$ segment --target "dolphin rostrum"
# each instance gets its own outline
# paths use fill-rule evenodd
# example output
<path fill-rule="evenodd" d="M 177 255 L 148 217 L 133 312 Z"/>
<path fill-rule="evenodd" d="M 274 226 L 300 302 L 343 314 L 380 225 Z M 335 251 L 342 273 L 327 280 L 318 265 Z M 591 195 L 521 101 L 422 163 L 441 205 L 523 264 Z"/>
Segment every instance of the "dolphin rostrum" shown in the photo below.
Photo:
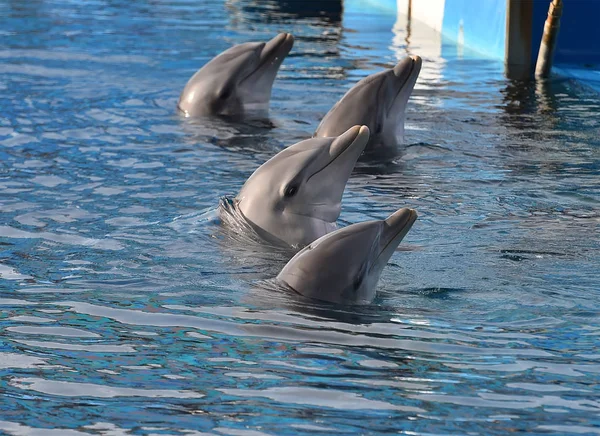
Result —
<path fill-rule="evenodd" d="M 406 207 L 397 211 L 384 220 L 368 221 L 347 226 L 321 237 L 297 253 L 286 265 L 276 278 L 298 293 L 307 297 L 335 303 L 354 304 L 369 304 L 375 296 L 377 283 L 383 269 L 401 241 L 410 229 L 417 218 L 417 212 Z"/>
<path fill-rule="evenodd" d="M 352 125 L 363 124 L 369 127 L 371 135 L 366 151 L 380 146 L 393 147 L 397 146 L 397 136 L 403 136 L 404 130 L 405 108 L 414 87 L 422 65 L 421 57 L 413 55 L 404 58 L 393 68 L 369 76 L 361 80 L 344 95 L 324 117 L 315 132 L 314 137 L 332 136 L 339 135 Z"/>
<path fill-rule="evenodd" d="M 339 136 L 308 139 L 287 147 L 258 168 L 245 183 L 234 201 L 238 210 L 262 238 L 279 244 L 290 245 L 295 248 L 304 246 L 336 228 L 336 221 L 340 214 L 342 195 L 355 164 L 367 143 L 369 136 L 369 129 L 365 126 L 354 126 Z"/>
<path fill-rule="evenodd" d="M 250 114 L 264 115 L 268 110 L 273 82 L 281 64 L 293 46 L 294 38 L 290 33 L 281 33 L 266 43 L 252 42 L 235 45 L 212 59 L 193 75 L 184 88 L 178 102 L 178 109 L 187 117 L 211 115 L 242 116 Z"/>

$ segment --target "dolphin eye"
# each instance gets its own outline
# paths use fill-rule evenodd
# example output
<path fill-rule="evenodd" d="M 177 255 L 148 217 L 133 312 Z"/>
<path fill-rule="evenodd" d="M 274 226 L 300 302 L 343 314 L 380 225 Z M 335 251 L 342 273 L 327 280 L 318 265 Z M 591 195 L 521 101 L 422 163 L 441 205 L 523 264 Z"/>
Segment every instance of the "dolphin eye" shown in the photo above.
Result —
<path fill-rule="evenodd" d="M 228 100 L 232 93 L 231 87 L 225 87 L 220 93 L 219 97 L 224 100 Z"/>
<path fill-rule="evenodd" d="M 298 191 L 298 187 L 294 185 L 287 186 L 284 192 L 284 196 L 289 198 L 294 196 Z"/>
<path fill-rule="evenodd" d="M 382 132 L 383 128 L 382 123 L 378 123 L 375 127 L 374 132 L 374 134 L 380 134 Z"/>

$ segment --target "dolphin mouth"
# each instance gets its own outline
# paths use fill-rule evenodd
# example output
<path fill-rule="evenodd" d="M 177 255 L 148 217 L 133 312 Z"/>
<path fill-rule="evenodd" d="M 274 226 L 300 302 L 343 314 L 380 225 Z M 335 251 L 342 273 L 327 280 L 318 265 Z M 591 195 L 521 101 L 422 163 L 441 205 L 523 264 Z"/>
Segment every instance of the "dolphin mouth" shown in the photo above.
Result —
<path fill-rule="evenodd" d="M 278 61 L 281 63 L 291 50 L 294 42 L 294 38 L 292 34 L 288 33 L 280 33 L 262 46 L 259 55 L 259 61 L 256 67 L 247 77 L 251 76 L 264 67 L 272 64 Z"/>
<path fill-rule="evenodd" d="M 402 84 L 397 88 L 397 92 L 388 109 L 388 112 L 392 108 L 395 102 L 403 91 L 406 91 L 406 98 L 408 99 L 414 87 L 422 66 L 422 60 L 420 56 L 414 55 L 410 55 L 401 60 L 392 70 L 396 80 Z"/>
<path fill-rule="evenodd" d="M 392 244 L 398 245 L 412 227 L 418 216 L 416 210 L 407 208 L 404 208 L 397 211 L 384 220 L 383 224 L 384 226 L 382 242 L 383 242 L 383 246 L 379 251 L 377 257 L 372 264 L 372 268 L 377 266 L 381 257 L 388 252 Z"/>
<path fill-rule="evenodd" d="M 422 64 L 422 60 L 420 56 L 415 55 L 411 55 L 406 57 L 395 66 L 392 70 L 394 74 L 397 78 L 402 79 L 402 85 L 400 89 L 404 88 L 411 79 L 416 78 L 420 72 Z"/>
<path fill-rule="evenodd" d="M 348 138 L 344 138 L 343 146 L 334 148 L 334 153 L 329 161 L 322 167 L 309 176 L 306 181 L 307 182 L 314 176 L 325 170 L 349 149 L 353 148 L 353 146 L 361 147 L 361 153 L 367 143 L 369 138 L 369 129 L 366 125 L 361 126 L 355 126 L 340 136 L 353 135 Z M 340 140 L 339 136 L 336 141 Z"/>

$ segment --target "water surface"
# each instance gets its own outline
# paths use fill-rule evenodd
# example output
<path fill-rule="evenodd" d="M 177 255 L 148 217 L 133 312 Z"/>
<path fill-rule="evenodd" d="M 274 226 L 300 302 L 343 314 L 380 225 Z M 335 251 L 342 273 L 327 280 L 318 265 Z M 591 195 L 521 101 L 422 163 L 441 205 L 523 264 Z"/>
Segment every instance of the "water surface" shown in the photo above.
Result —
<path fill-rule="evenodd" d="M 154 434 L 202 434 L 247 435 L 385 433 L 418 434 L 600 434 L 600 352 L 600 282 L 598 278 L 600 221 L 600 106 L 598 97 L 572 82 L 556 79 L 546 86 L 505 80 L 500 63 L 436 40 L 434 34 L 381 12 L 347 3 L 344 12 L 332 5 L 325 14 L 268 1 L 10 1 L 0 4 L 0 354 L 0 431 L 9 434 Z M 215 211 L 221 197 L 234 195 L 254 169 L 281 148 L 310 136 L 329 107 L 357 80 L 392 64 L 408 53 L 423 56 L 423 69 L 408 110 L 405 146 L 391 160 L 360 163 L 345 192 L 341 225 L 383 217 L 400 207 L 417 208 L 420 217 L 384 271 L 375 303 L 367 308 L 324 305 L 279 293 L 259 284 L 282 268 L 282 254 L 250 247 L 224 234 Z M 274 84 L 270 123 L 231 124 L 219 120 L 184 120 L 174 111 L 177 98 L 186 81 L 205 61 L 235 43 L 268 39 L 282 30 L 295 34 L 297 42 Z"/>

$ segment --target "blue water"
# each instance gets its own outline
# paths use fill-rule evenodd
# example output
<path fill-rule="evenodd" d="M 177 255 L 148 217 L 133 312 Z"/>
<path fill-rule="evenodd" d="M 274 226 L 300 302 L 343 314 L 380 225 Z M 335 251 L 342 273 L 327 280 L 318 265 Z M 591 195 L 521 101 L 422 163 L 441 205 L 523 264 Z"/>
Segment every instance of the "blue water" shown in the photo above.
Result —
<path fill-rule="evenodd" d="M 599 434 L 600 430 L 600 99 L 575 83 L 557 79 L 545 87 L 504 79 L 501 64 L 447 44 L 440 48 L 430 33 L 395 23 L 395 18 L 348 1 L 341 17 L 334 7 L 325 15 L 290 10 L 269 1 L 124 1 L 19 0 L 0 2 L 0 431 L 6 434 L 205 434 L 230 435 L 341 434 Z M 360 163 L 347 188 L 340 222 L 344 224 L 382 217 L 402 206 L 416 208 L 420 216 L 383 273 L 376 302 L 366 308 L 325 305 L 278 293 L 260 283 L 279 272 L 284 260 L 268 251 L 257 252 L 225 234 L 215 211 L 221 197 L 234 195 L 254 169 L 281 148 L 311 135 L 326 110 L 358 79 L 393 63 L 408 52 L 423 55 L 423 69 L 408 110 L 405 147 L 390 161 Z M 297 41 L 274 86 L 270 123 L 230 124 L 218 120 L 184 120 L 174 111 L 178 95 L 189 77 L 211 57 L 235 43 L 269 38 L 281 31 L 293 32 Z"/>

